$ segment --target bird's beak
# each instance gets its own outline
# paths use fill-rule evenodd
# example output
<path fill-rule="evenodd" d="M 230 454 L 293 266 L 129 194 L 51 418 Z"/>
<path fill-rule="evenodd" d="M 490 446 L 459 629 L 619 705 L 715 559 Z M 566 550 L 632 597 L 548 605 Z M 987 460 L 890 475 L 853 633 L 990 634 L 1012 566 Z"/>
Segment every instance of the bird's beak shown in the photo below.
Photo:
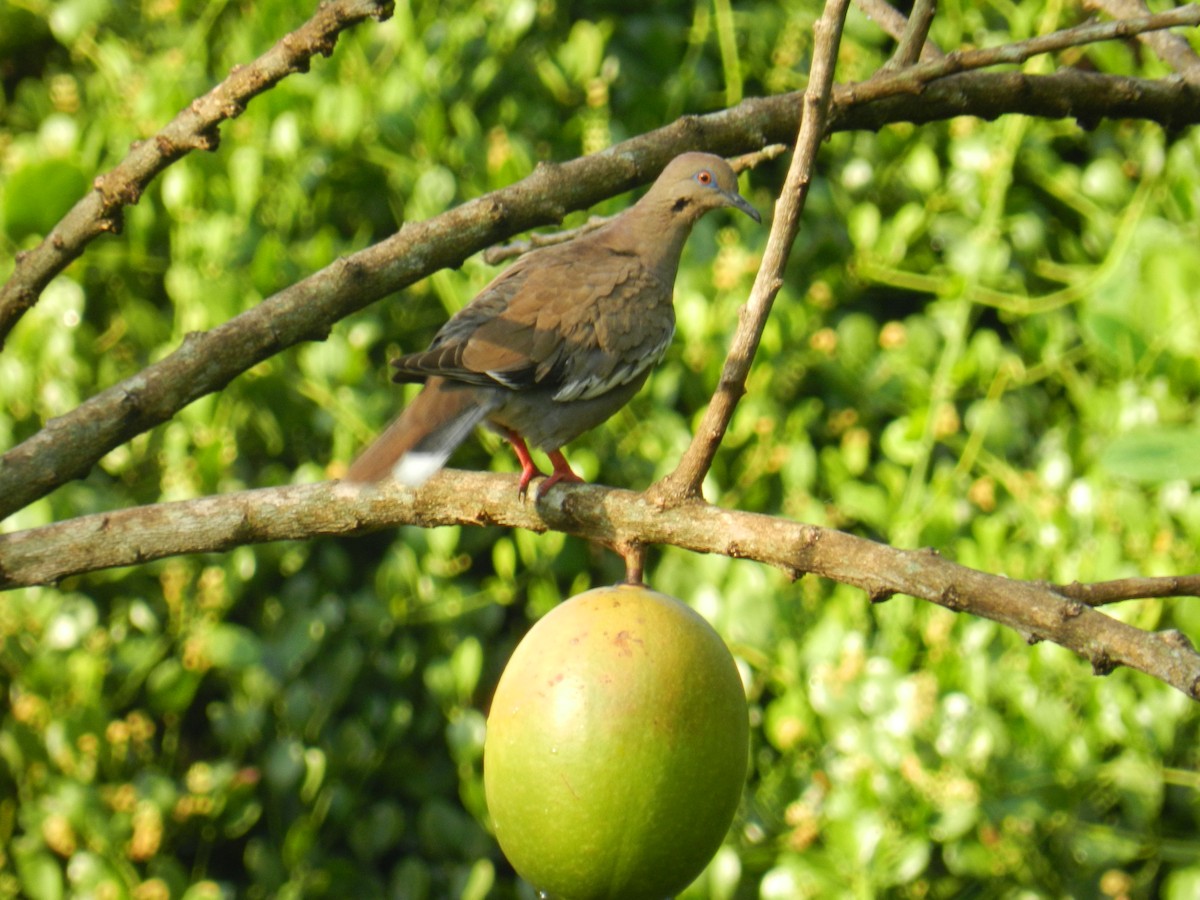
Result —
<path fill-rule="evenodd" d="M 756 222 L 761 224 L 761 214 L 752 206 L 739 194 L 735 192 L 722 192 L 729 206 L 741 210 Z"/>

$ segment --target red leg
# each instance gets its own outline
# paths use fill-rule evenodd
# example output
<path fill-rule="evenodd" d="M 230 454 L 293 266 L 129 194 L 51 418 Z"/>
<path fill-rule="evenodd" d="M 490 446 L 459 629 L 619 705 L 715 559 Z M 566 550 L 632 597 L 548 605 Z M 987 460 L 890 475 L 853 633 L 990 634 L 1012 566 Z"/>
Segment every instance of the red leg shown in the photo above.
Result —
<path fill-rule="evenodd" d="M 552 486 L 561 482 L 572 483 L 585 483 L 583 479 L 572 470 L 568 462 L 559 449 L 548 452 L 548 456 L 554 467 L 552 473 L 539 487 L 537 491 L 537 498 L 541 499 Z"/>
<path fill-rule="evenodd" d="M 526 496 L 528 487 L 533 478 L 543 475 L 532 459 L 530 452 L 523 438 L 517 432 L 505 428 L 501 433 L 510 444 L 515 452 L 522 467 L 522 472 L 519 481 L 519 496 L 523 498 Z M 539 490 L 538 497 L 543 492 Z"/>

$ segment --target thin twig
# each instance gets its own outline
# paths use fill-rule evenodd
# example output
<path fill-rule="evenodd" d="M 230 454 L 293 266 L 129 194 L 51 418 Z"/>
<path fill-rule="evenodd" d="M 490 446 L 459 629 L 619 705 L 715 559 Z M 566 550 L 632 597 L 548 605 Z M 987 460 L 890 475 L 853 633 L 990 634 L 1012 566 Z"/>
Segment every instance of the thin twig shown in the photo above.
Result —
<path fill-rule="evenodd" d="M 1200 58 L 1185 38 L 1180 35 L 1164 31 L 1156 31 L 1139 35 L 1138 39 L 1147 45 L 1165 63 L 1193 84 L 1200 83 Z M 1117 19 L 1149 15 L 1149 10 L 1142 0 L 1084 0 L 1084 9 L 1102 11 Z"/>
<path fill-rule="evenodd" d="M 883 31 L 898 42 L 903 40 L 909 20 L 898 10 L 885 0 L 856 0 L 856 4 L 867 17 L 878 24 Z M 920 59 L 924 61 L 934 60 L 944 55 L 933 41 L 926 39 L 920 51 Z"/>
<path fill-rule="evenodd" d="M 221 552 L 247 544 L 328 536 L 348 536 L 396 526 L 493 525 L 544 532 L 551 529 L 617 547 L 633 548 L 645 544 L 671 544 L 691 551 L 754 560 L 779 568 L 793 578 L 809 573 L 862 589 L 875 602 L 903 593 L 952 610 L 991 619 L 1017 631 L 1026 641 L 1052 641 L 1088 660 L 1097 675 L 1125 665 L 1158 679 L 1195 699 L 1200 699 L 1200 657 L 1179 632 L 1147 632 L 1106 615 L 1043 584 L 1013 580 L 963 567 L 927 550 L 902 550 L 846 533 L 766 515 L 723 509 L 701 502 L 664 510 L 644 495 L 590 484 L 555 490 L 537 504 L 517 501 L 516 476 L 447 470 L 416 491 L 392 483 L 378 490 L 325 483 L 256 490 L 91 515 L 0 537 L 0 589 L 62 581 L 76 575 L 116 566 L 134 565 L 181 554 Z"/>
<path fill-rule="evenodd" d="M 611 220 L 612 216 L 592 216 L 583 224 L 573 228 L 547 233 L 531 233 L 528 238 L 490 247 L 483 252 L 483 261 L 489 265 L 497 265 L 509 259 L 516 258 L 534 250 L 567 242 L 595 230 Z"/>
<path fill-rule="evenodd" d="M 1085 584 L 1075 582 L 1065 585 L 1046 584 L 1045 586 L 1064 597 L 1082 602 L 1094 608 L 1111 603 L 1130 600 L 1189 596 L 1200 597 L 1200 575 L 1181 575 L 1177 576 L 1127 578 L 1104 582 Z"/>
<path fill-rule="evenodd" d="M 728 159 L 729 164 L 735 173 L 741 173 L 752 169 L 764 162 L 776 159 L 786 153 L 789 148 L 787 144 L 773 143 L 756 150 Z"/>
<path fill-rule="evenodd" d="M 700 498 L 702 481 L 708 472 L 741 396 L 745 393 L 745 383 L 776 295 L 779 291 L 815 167 L 816 155 L 825 136 L 838 50 L 849 0 L 829 0 L 821 17 L 814 25 L 815 47 L 793 159 L 778 201 L 762 262 L 742 314 L 716 390 L 689 447 L 676 468 L 648 491 L 652 500 L 666 507 Z"/>
<path fill-rule="evenodd" d="M 918 0 L 914 4 L 909 18 L 894 55 L 883 68 L 888 71 L 910 66 L 923 57 L 923 52 L 937 6 L 936 0 Z"/>
<path fill-rule="evenodd" d="M 1200 25 L 1200 4 L 1191 4 L 1164 13 L 1100 23 L 1089 23 L 1021 41 L 991 48 L 953 51 L 941 59 L 920 63 L 895 72 L 882 72 L 865 81 L 843 88 L 856 102 L 863 102 L 893 95 L 902 90 L 919 92 L 931 82 L 964 71 L 1001 65 L 1018 65 L 1033 57 L 1091 43 L 1120 39 L 1169 28 Z"/>
<path fill-rule="evenodd" d="M 154 137 L 133 144 L 129 154 L 114 169 L 96 178 L 91 189 L 50 232 L 37 247 L 17 255 L 13 272 L 0 290 L 0 351 L 11 330 L 53 278 L 82 253 L 89 243 L 103 233 L 118 233 L 122 227 L 124 207 L 137 203 L 148 184 L 164 169 L 193 150 L 215 150 L 219 142 L 218 125 L 241 114 L 250 100 L 293 73 L 306 72 L 314 55 L 330 56 L 340 32 L 368 18 L 383 20 L 391 15 L 394 0 L 334 0 L 320 5 L 314 16 L 249 65 L 235 67 L 227 78 L 205 95 L 193 101 Z"/>

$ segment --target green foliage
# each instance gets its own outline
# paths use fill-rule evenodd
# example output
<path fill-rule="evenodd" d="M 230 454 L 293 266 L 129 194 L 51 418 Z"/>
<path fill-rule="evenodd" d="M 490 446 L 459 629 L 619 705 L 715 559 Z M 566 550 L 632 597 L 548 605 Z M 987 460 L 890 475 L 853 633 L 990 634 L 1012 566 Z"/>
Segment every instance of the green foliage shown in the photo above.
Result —
<path fill-rule="evenodd" d="M 904 546 L 928 546 L 985 571 L 1064 582 L 1198 570 L 1200 498 L 1195 492 L 1200 326 L 1200 137 L 1122 122 L 1083 132 L 1072 122 L 1007 118 L 837 135 L 826 145 L 792 262 L 741 407 L 705 488 L 714 502 L 852 530 Z M 260 547 L 71 579 L 55 587 L 8 593 L 0 610 L 0 897 L 528 897 L 490 839 L 479 774 L 484 713 L 500 669 L 528 624 L 566 596 L 620 577 L 616 559 L 564 536 L 476 529 L 405 530 L 354 540 Z M 794 584 L 754 563 L 654 551 L 650 582 L 698 607 L 730 642 L 747 681 L 754 714 L 751 779 L 729 842 L 685 898 L 840 896 L 1195 896 L 1200 881 L 1196 705 L 1146 677 L 1121 670 L 1102 680 L 1066 651 L 902 597 L 873 608 L 859 592 L 807 578 Z M 394 18 L 344 34 L 332 56 L 259 97 L 223 131 L 218 153 L 188 155 L 150 186 L 118 236 L 102 238 L 52 284 L 0 352 L 0 445 L 10 447 L 91 395 L 343 254 L 527 173 L 539 159 L 565 159 L 733 99 L 803 87 L 816 3 L 654 4 L 614 12 L 602 4 L 398 3 Z M 295 3 L 0 1 L 0 278 L 91 182 L 189 102 L 301 21 Z M 384 376 L 387 357 L 417 348 L 494 273 L 475 258 L 343 322 L 325 342 L 285 352 L 108 455 L 94 471 L 6 521 L 10 531 L 94 511 L 334 476 L 402 402 Z M 674 466 L 712 389 L 766 236 L 747 222 L 712 216 L 695 233 L 677 287 L 678 335 L 666 363 L 628 410 L 568 451 L 583 474 L 606 483 L 642 488 Z M 943 47 L 995 44 L 1069 23 L 1061 4 L 942 2 L 933 34 Z M 841 77 L 869 77 L 891 44 L 856 10 L 842 52 Z M 1144 600 L 1111 611 L 1138 626 L 1200 632 L 1195 603 Z M 1133 43 L 1087 48 L 1084 61 L 1104 71 L 1159 76 L 1163 68 Z M 513 471 L 504 449 L 487 436 L 464 447 L 454 464 Z M 785 164 L 778 161 L 742 179 L 754 205 L 768 212 Z"/>

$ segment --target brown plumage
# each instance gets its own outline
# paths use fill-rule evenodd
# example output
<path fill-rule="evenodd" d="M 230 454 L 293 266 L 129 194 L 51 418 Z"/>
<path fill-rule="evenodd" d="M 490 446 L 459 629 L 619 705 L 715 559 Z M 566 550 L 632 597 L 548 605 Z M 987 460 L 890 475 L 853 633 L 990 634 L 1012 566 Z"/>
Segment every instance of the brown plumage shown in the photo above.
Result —
<path fill-rule="evenodd" d="M 427 350 L 393 360 L 396 382 L 425 381 L 423 391 L 350 467 L 344 481 L 373 482 L 389 476 L 416 487 L 436 472 L 476 425 L 482 422 L 502 434 L 513 446 L 522 465 L 521 494 L 538 472 L 525 442 L 547 451 L 555 470 L 539 488 L 538 497 L 558 481 L 580 481 L 559 450 L 566 443 L 607 419 L 633 397 L 663 354 L 674 332 L 673 288 L 682 249 L 694 223 L 711 208 L 736 207 L 761 222 L 759 214 L 737 193 L 736 175 L 722 158 L 705 153 L 686 153 L 675 158 L 638 202 L 608 223 L 569 242 L 537 249 L 520 258 L 442 327 Z"/>

